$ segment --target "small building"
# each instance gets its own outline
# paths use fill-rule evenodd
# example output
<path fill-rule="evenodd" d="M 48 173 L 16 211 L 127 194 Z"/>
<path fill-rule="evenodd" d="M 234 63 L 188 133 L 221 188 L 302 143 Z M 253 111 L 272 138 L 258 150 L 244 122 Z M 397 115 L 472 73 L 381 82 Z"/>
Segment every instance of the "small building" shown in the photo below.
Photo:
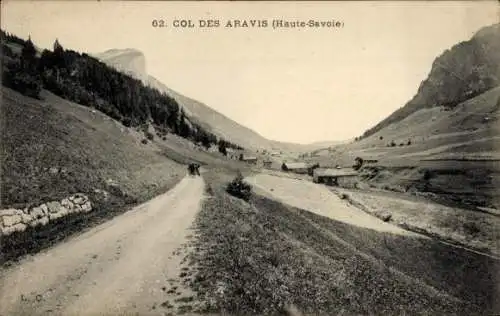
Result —
<path fill-rule="evenodd" d="M 266 168 L 271 168 L 273 161 L 271 160 L 264 160 L 263 162 L 263 166 Z"/>
<path fill-rule="evenodd" d="M 241 158 L 241 160 L 247 163 L 252 164 L 256 164 L 257 162 L 257 157 L 253 156 L 243 155 Z"/>
<path fill-rule="evenodd" d="M 284 162 L 282 165 L 282 170 L 284 171 L 293 172 L 299 174 L 307 174 L 309 169 L 309 167 L 307 163 L 301 162 L 293 162 L 287 163 L 289 162 Z"/>
<path fill-rule="evenodd" d="M 313 172 L 313 182 L 317 183 L 321 183 L 333 186 L 350 187 L 352 188 L 356 186 L 357 180 L 358 172 L 350 168 L 337 169 L 329 168 L 316 168 Z"/>

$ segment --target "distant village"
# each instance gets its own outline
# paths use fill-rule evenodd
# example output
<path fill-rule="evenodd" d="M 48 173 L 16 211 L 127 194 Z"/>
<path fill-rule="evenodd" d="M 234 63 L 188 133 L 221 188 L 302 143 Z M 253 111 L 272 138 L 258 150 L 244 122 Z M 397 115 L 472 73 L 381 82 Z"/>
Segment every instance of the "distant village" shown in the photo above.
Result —
<path fill-rule="evenodd" d="M 314 163 L 303 161 L 305 154 L 295 156 L 287 157 L 287 154 L 279 150 L 264 150 L 251 153 L 245 150 L 241 150 L 230 148 L 226 148 L 226 157 L 230 159 L 242 161 L 250 165 L 267 169 L 270 171 L 278 171 L 305 177 L 309 177 L 313 182 L 333 186 L 339 186 L 349 188 L 355 188 L 359 174 L 359 170 L 363 164 L 372 164 L 377 162 L 377 160 L 364 159 L 357 157 L 353 162 L 353 166 L 340 166 L 330 167 L 322 166 L 318 163 Z M 212 152 L 218 152 L 218 147 L 213 147 L 208 150 Z"/>

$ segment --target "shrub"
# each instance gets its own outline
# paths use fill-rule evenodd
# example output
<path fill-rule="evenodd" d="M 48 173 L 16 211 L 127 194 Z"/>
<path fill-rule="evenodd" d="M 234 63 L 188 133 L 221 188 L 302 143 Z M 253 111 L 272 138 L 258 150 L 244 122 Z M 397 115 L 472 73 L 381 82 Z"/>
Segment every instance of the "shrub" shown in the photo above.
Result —
<path fill-rule="evenodd" d="M 226 191 L 233 196 L 244 200 L 247 201 L 251 198 L 252 189 L 251 185 L 245 182 L 241 173 L 239 171 L 238 174 L 235 179 L 232 180 L 227 186 Z"/>
<path fill-rule="evenodd" d="M 214 194 L 212 187 L 208 184 L 207 184 L 206 188 L 206 192 L 209 196 L 213 196 Z"/>
<path fill-rule="evenodd" d="M 355 160 L 355 164 L 353 165 L 353 169 L 355 170 L 359 170 L 362 166 L 364 162 L 364 160 L 360 157 L 356 157 Z"/>
<path fill-rule="evenodd" d="M 149 132 L 145 132 L 145 135 L 148 140 L 152 140 L 154 139 L 154 135 L 153 134 Z"/>
<path fill-rule="evenodd" d="M 122 121 L 122 124 L 126 127 L 131 127 L 132 125 L 132 120 L 130 118 L 126 117 L 124 117 Z"/>
<path fill-rule="evenodd" d="M 476 235 L 481 232 L 480 228 L 477 223 L 473 222 L 467 222 L 463 224 L 464 231 L 468 234 L 472 235 Z"/>
<path fill-rule="evenodd" d="M 141 143 L 143 144 L 147 144 L 148 142 L 148 140 L 146 139 L 142 139 Z"/>

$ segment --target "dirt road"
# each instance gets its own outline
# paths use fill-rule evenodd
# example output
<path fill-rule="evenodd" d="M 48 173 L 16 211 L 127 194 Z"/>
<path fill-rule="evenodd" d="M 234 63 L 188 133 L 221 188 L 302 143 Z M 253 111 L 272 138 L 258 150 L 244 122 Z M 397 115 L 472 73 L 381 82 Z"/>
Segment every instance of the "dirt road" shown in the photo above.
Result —
<path fill-rule="evenodd" d="M 159 306 L 167 298 L 166 290 L 171 282 L 179 276 L 181 258 L 173 254 L 183 244 L 190 233 L 189 229 L 199 209 L 204 191 L 204 183 L 202 177 L 186 177 L 178 185 L 168 192 L 110 221 L 66 242 L 33 257 L 25 259 L 19 264 L 2 272 L 0 276 L 0 315 L 17 315 L 54 314 L 58 315 L 147 314 L 164 314 Z"/>

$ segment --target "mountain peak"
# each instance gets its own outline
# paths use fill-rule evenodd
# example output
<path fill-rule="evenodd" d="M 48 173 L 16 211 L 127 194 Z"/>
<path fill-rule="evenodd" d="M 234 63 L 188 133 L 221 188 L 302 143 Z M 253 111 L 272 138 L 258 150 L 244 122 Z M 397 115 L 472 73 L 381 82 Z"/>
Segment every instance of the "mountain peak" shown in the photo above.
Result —
<path fill-rule="evenodd" d="M 101 53 L 95 54 L 95 57 L 118 70 L 124 72 L 133 77 L 146 83 L 148 78 L 145 56 L 143 52 L 137 49 L 131 48 L 127 48 L 123 49 L 111 49 Z"/>

